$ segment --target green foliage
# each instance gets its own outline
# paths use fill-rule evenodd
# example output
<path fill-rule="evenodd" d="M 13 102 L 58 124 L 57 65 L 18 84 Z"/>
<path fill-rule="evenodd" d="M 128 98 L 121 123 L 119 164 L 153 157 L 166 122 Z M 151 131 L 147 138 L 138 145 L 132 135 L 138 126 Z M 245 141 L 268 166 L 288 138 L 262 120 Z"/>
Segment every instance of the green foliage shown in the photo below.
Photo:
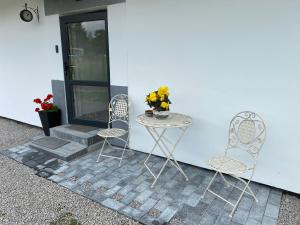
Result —
<path fill-rule="evenodd" d="M 55 221 L 50 223 L 50 225 L 83 225 L 70 213 L 66 213 L 62 215 L 59 219 Z"/>

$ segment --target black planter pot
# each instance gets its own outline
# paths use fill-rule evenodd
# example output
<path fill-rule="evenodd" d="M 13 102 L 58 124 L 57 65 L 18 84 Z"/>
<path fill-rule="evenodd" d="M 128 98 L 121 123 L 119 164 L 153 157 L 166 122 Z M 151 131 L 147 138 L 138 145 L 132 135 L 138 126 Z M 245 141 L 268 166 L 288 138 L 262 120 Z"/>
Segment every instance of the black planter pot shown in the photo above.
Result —
<path fill-rule="evenodd" d="M 41 122 L 43 127 L 44 133 L 46 136 L 50 136 L 50 128 L 61 125 L 61 111 L 59 110 L 56 112 L 52 112 L 40 111 L 38 112 L 40 117 Z"/>

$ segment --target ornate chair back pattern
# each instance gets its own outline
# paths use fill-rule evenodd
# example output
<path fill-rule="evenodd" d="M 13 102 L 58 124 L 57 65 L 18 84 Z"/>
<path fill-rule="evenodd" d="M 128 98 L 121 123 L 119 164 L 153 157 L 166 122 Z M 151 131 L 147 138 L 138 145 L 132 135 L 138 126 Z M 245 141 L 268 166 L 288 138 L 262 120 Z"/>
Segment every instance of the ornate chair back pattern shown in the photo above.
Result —
<path fill-rule="evenodd" d="M 116 121 L 120 121 L 124 122 L 128 124 L 129 120 L 128 100 L 128 96 L 124 94 L 120 94 L 115 96 L 111 99 L 109 106 L 109 123 Z"/>
<path fill-rule="evenodd" d="M 245 111 L 236 115 L 231 121 L 229 129 L 228 146 L 227 144 L 226 155 L 228 149 L 239 148 L 245 150 L 256 160 L 258 159 L 260 151 L 265 141 L 266 135 L 266 128 L 264 123 L 261 117 L 255 113 L 249 111 Z"/>

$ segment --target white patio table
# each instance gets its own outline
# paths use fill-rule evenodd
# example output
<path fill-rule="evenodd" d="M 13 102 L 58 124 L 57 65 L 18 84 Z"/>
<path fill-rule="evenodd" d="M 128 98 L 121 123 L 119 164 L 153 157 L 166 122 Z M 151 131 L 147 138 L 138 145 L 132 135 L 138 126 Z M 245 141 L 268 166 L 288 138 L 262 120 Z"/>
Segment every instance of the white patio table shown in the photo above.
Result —
<path fill-rule="evenodd" d="M 179 171 L 186 179 L 188 182 L 188 178 L 174 157 L 174 153 L 178 144 L 179 143 L 188 127 L 192 125 L 192 118 L 186 115 L 181 114 L 177 113 L 170 113 L 169 117 L 162 119 L 158 119 L 154 117 L 148 117 L 144 114 L 137 116 L 137 122 L 145 127 L 154 140 L 155 144 L 149 154 L 144 163 L 145 166 L 151 174 L 155 179 L 150 187 L 153 188 L 166 166 L 169 161 L 173 166 L 179 170 Z M 147 162 L 152 154 L 157 146 L 165 156 L 167 158 L 165 162 L 157 175 L 151 170 L 147 164 Z M 171 128 L 176 128 L 181 131 L 178 137 L 173 136 L 175 141 L 175 142 L 166 137 L 166 131 Z"/>

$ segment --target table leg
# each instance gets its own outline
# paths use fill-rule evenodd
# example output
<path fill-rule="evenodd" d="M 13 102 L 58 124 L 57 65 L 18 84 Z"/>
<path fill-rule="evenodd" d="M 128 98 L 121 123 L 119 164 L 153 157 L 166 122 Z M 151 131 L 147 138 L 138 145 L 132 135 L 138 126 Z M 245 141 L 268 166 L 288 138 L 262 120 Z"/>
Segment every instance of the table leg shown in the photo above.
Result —
<path fill-rule="evenodd" d="M 154 137 L 155 143 L 155 144 L 150 152 L 148 156 L 144 162 L 144 164 L 145 166 L 155 179 L 156 179 L 156 176 L 155 175 L 147 165 L 148 164 L 146 164 L 149 159 L 150 158 L 152 154 L 155 149 L 159 144 L 160 139 L 162 138 L 167 129 L 164 129 L 161 134 L 158 138 L 159 139 L 155 139 Z M 146 127 L 147 131 L 151 134 L 152 137 L 152 134 L 150 130 L 150 128 Z"/>
<path fill-rule="evenodd" d="M 171 159 L 170 161 L 172 164 L 174 166 L 184 175 L 187 181 L 188 181 L 188 178 L 182 169 L 177 161 L 173 155 L 174 152 L 177 145 L 180 141 L 182 138 L 184 134 L 187 129 L 188 128 L 181 128 L 182 132 L 177 141 L 175 144 L 171 143 L 167 138 L 163 136 L 161 139 L 161 143 L 163 144 L 166 151 L 171 155 Z M 167 146 L 164 140 L 169 142 L 169 144 L 174 145 L 171 153 L 170 151 L 169 151 Z M 163 148 L 161 148 L 162 152 L 164 153 L 166 157 L 168 157 L 167 153 L 164 152 Z M 155 129 L 154 132 L 158 135 L 157 131 Z M 173 159 L 174 163 L 172 161 Z"/>
<path fill-rule="evenodd" d="M 145 127 L 155 141 L 155 144 L 145 161 L 144 164 L 151 174 L 155 179 L 151 186 L 153 188 L 155 184 L 165 168 L 168 162 L 170 162 L 173 166 L 179 170 L 179 172 L 183 174 L 183 175 L 186 179 L 188 182 L 188 178 L 176 160 L 173 155 L 175 151 L 178 144 L 182 138 L 186 130 L 187 129 L 181 129 L 182 132 L 175 143 L 176 144 L 174 144 L 169 141 L 169 145 L 170 143 L 172 146 L 170 151 L 168 147 L 164 140 L 168 140 L 165 136 L 166 128 L 165 128 L 160 135 L 157 130 L 154 128 L 150 129 L 149 127 Z M 163 153 L 167 158 L 165 162 L 159 172 L 157 176 L 156 176 L 146 164 L 148 160 L 157 146 L 158 146 Z"/>

